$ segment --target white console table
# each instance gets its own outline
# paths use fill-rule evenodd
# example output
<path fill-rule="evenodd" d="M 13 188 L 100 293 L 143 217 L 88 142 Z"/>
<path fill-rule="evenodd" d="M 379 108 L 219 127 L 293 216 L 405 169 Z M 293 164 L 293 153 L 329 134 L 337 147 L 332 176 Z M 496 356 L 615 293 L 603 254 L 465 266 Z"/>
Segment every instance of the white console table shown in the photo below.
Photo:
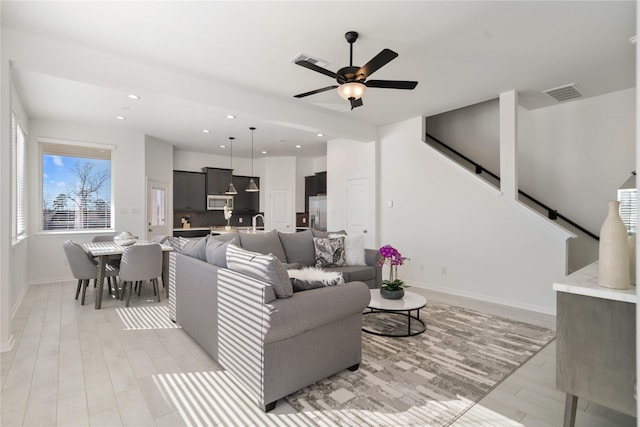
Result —
<path fill-rule="evenodd" d="M 598 286 L 598 262 L 595 262 L 553 284 L 553 288 L 557 293 L 557 317 L 556 388 L 567 393 L 565 405 L 564 427 L 574 427 L 578 396 L 632 416 L 636 417 L 636 402 L 634 397 L 636 378 L 635 355 L 636 331 L 635 323 L 636 315 L 636 288 L 632 287 L 628 290 L 615 290 Z"/>

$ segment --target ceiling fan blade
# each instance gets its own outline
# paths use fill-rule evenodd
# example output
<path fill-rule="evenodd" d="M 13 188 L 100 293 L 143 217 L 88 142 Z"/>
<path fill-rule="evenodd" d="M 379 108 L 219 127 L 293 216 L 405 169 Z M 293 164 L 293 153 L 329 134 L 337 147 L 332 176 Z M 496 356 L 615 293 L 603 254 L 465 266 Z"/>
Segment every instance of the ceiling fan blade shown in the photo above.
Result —
<path fill-rule="evenodd" d="M 295 62 L 296 64 L 317 72 L 326 75 L 335 79 L 339 76 L 335 73 L 329 70 L 325 69 L 305 60 L 300 60 Z"/>
<path fill-rule="evenodd" d="M 373 58 L 356 73 L 357 75 L 364 74 L 365 78 L 366 78 L 385 65 L 397 57 L 398 55 L 397 53 L 389 49 L 385 48 L 378 54 Z"/>
<path fill-rule="evenodd" d="M 356 98 L 349 98 L 349 99 L 351 106 L 351 110 L 355 109 L 354 108 L 362 106 L 363 104 L 362 98 L 354 99 Z"/>
<path fill-rule="evenodd" d="M 378 88 L 401 89 L 405 89 L 409 90 L 413 89 L 417 86 L 418 82 L 416 81 L 408 81 L 386 80 L 371 80 L 365 82 L 365 86 L 370 87 Z"/>
<path fill-rule="evenodd" d="M 294 95 L 294 98 L 300 98 L 315 94 L 324 92 L 332 89 L 336 89 L 339 85 L 332 85 L 334 86 L 329 86 L 324 88 L 318 89 L 304 93 L 298 94 L 299 95 Z"/>

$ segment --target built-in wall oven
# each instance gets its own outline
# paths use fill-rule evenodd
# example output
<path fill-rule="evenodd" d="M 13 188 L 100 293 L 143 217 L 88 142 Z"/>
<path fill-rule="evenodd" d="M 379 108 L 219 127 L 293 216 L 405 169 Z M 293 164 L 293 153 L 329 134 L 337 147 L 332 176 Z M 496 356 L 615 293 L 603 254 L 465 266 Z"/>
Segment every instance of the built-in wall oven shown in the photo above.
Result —
<path fill-rule="evenodd" d="M 225 195 L 207 195 L 207 210 L 224 210 L 224 206 L 226 205 L 233 210 L 233 200 L 234 202 L 233 196 Z"/>

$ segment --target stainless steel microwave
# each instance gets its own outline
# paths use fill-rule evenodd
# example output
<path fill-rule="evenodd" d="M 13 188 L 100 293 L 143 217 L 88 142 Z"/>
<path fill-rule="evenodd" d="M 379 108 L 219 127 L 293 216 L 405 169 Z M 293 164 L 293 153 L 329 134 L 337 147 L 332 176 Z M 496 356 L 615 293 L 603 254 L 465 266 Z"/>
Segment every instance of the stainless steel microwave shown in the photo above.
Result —
<path fill-rule="evenodd" d="M 207 210 L 224 210 L 224 206 L 226 205 L 233 209 L 233 196 L 225 195 L 207 195 Z"/>

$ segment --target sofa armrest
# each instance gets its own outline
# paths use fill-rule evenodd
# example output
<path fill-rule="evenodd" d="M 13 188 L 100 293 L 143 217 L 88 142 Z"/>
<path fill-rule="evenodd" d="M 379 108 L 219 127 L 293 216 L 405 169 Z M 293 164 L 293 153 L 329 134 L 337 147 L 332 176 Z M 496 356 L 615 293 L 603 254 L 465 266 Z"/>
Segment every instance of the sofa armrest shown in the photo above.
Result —
<path fill-rule="evenodd" d="M 349 282 L 344 285 L 331 286 L 295 293 L 292 297 L 284 299 L 277 299 L 270 304 L 269 326 L 266 332 L 265 343 L 274 342 L 284 340 L 302 333 L 363 312 L 368 305 L 370 300 L 369 286 L 362 282 Z"/>
<path fill-rule="evenodd" d="M 382 284 L 382 267 L 377 264 L 381 256 L 378 250 L 374 249 L 365 249 L 365 263 L 369 266 L 374 266 L 376 271 L 375 278 L 375 288 L 380 288 Z"/>

